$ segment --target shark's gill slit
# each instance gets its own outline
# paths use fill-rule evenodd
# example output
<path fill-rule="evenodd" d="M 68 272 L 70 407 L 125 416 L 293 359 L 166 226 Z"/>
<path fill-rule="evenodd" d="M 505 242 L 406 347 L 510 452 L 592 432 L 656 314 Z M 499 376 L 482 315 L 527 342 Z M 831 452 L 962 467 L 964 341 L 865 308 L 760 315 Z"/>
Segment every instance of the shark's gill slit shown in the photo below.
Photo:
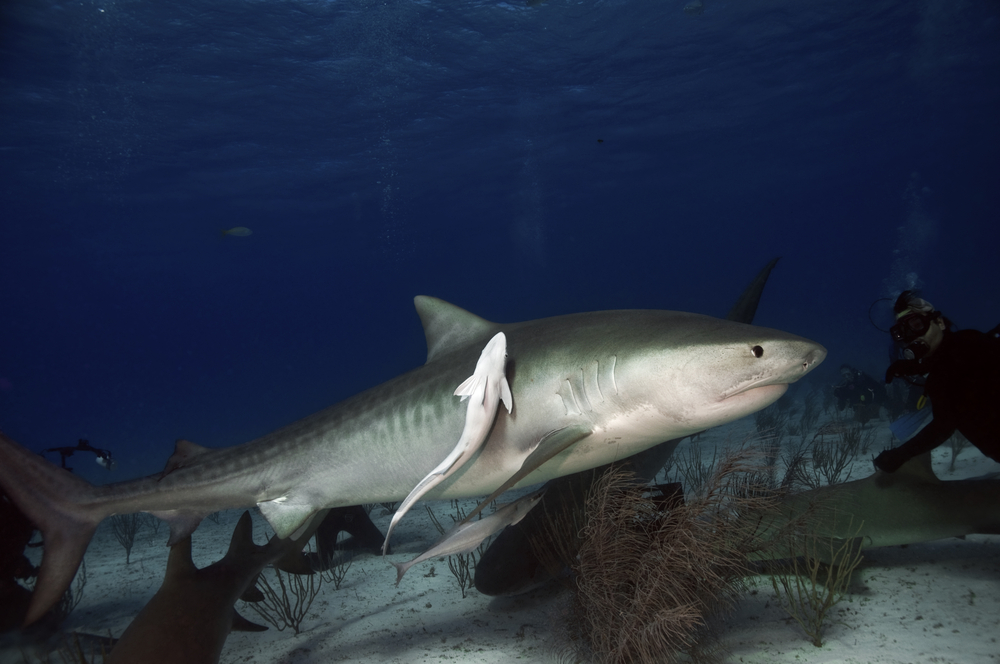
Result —
<path fill-rule="evenodd" d="M 571 380 L 567 378 L 563 380 L 560 386 L 559 394 L 562 399 L 567 415 L 571 416 L 575 416 L 579 415 L 583 412 L 577 399 Z"/>
<path fill-rule="evenodd" d="M 593 411 L 593 405 L 590 401 L 588 390 L 585 370 L 582 367 L 576 382 L 577 383 L 574 387 L 574 391 L 577 395 L 577 401 L 583 411 L 589 412 Z"/>
<path fill-rule="evenodd" d="M 598 403 L 604 402 L 604 396 L 600 386 L 600 361 L 594 360 L 588 367 L 589 371 L 585 371 L 584 378 L 584 389 L 589 401 L 591 395 L 595 395 Z"/>

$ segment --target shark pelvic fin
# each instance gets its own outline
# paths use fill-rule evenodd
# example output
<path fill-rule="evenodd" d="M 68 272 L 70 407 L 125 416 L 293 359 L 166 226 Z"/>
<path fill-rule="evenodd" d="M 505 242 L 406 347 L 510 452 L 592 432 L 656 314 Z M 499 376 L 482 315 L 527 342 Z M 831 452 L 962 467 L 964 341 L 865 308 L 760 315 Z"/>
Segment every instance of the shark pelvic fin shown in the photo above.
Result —
<path fill-rule="evenodd" d="M 427 362 L 447 353 L 456 348 L 462 347 L 486 337 L 495 332 L 499 326 L 461 308 L 439 299 L 427 296 L 417 296 L 414 300 L 415 307 L 423 325 L 428 351 Z"/>
<path fill-rule="evenodd" d="M 315 506 L 311 505 L 308 501 L 299 499 L 291 495 L 286 495 L 273 500 L 257 503 L 262 514 L 274 530 L 279 539 L 284 539 L 297 533 L 318 510 Z"/>

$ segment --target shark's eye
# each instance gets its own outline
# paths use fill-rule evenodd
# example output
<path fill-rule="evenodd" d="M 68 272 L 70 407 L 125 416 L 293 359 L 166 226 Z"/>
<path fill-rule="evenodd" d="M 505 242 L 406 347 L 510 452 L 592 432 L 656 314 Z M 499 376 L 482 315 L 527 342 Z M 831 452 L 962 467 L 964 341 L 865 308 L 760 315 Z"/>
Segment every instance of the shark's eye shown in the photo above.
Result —
<path fill-rule="evenodd" d="M 754 345 L 751 349 L 752 354 L 757 358 L 762 357 L 764 353 L 764 349 L 758 345 Z"/>

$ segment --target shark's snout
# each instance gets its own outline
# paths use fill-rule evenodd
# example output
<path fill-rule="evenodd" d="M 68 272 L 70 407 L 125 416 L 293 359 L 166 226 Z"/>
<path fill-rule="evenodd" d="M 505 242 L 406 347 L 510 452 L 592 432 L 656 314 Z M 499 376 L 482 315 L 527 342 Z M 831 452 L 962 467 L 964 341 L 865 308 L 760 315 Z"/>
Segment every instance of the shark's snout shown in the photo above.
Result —
<path fill-rule="evenodd" d="M 827 355 L 827 351 L 824 347 L 817 344 L 811 350 L 807 352 L 801 363 L 801 374 L 804 375 L 823 362 Z"/>

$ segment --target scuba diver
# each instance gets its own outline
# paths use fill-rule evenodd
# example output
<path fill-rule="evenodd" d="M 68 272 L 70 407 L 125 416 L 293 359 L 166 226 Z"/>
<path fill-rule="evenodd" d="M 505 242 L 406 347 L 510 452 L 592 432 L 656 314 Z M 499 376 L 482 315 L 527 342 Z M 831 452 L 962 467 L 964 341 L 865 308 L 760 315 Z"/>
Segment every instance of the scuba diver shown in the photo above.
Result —
<path fill-rule="evenodd" d="M 50 448 L 43 451 L 43 454 L 47 452 L 58 452 L 61 456 L 61 462 L 62 468 L 72 471 L 66 464 L 66 459 L 79 451 L 93 452 L 96 456 L 96 462 L 110 471 L 115 469 L 116 463 L 109 450 L 92 447 L 87 439 L 79 439 L 76 447 L 62 447 Z"/>
<path fill-rule="evenodd" d="M 847 406 L 851 406 L 854 411 L 856 420 L 863 424 L 874 417 L 878 417 L 881 407 L 887 403 L 888 397 L 885 387 L 870 376 L 855 368 L 845 363 L 839 368 L 844 381 L 834 389 L 834 395 L 838 400 L 838 411 L 843 411 Z"/>
<path fill-rule="evenodd" d="M 886 384 L 900 377 L 912 382 L 926 375 L 923 395 L 931 400 L 933 418 L 917 435 L 898 447 L 883 451 L 873 460 L 877 469 L 892 473 L 907 461 L 937 447 L 958 431 L 988 457 L 1000 461 L 1000 378 L 1000 326 L 986 333 L 971 329 L 955 331 L 953 323 L 913 291 L 903 291 L 894 304 L 896 323 L 889 332 L 905 358 L 892 363 L 886 372 Z"/>

